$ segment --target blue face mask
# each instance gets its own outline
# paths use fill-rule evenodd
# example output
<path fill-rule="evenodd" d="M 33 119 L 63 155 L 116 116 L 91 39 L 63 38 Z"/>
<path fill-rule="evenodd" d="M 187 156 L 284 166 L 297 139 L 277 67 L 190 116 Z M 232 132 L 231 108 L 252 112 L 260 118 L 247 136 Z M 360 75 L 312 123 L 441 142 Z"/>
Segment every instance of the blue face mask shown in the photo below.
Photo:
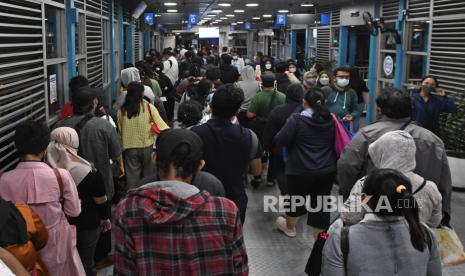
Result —
<path fill-rule="evenodd" d="M 337 85 L 342 88 L 344 88 L 348 85 L 349 85 L 350 80 L 346 79 L 337 79 Z"/>

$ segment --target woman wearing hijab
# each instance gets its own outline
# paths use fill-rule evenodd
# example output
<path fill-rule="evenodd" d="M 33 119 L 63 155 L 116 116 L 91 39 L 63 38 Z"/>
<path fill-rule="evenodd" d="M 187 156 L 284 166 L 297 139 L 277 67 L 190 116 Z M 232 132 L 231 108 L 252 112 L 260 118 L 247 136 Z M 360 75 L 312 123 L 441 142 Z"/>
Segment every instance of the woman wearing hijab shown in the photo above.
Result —
<path fill-rule="evenodd" d="M 94 263 L 94 254 L 101 232 L 105 232 L 111 229 L 110 214 L 110 205 L 107 199 L 104 183 L 101 175 L 92 164 L 82 158 L 77 154 L 79 146 L 79 138 L 77 133 L 74 129 L 66 127 L 60 127 L 51 132 L 51 142 L 48 147 L 47 154 L 47 162 L 54 168 L 59 168 L 68 170 L 77 186 L 79 197 L 81 200 L 81 214 L 76 218 L 71 218 L 70 223 L 76 226 L 77 232 L 77 241 L 76 246 L 82 261 L 87 276 L 93 276 L 97 274 L 93 271 Z"/>
<path fill-rule="evenodd" d="M 421 176 L 413 172 L 416 166 L 415 153 L 416 155 L 416 147 L 414 139 L 408 132 L 399 130 L 386 133 L 369 146 L 368 151 L 371 160 L 374 166 L 379 169 L 394 169 L 404 174 L 411 182 L 415 198 L 421 206 L 419 213 L 420 221 L 427 224 L 432 227 L 436 227 L 440 224 L 442 217 L 442 197 L 435 183 L 428 181 Z M 355 209 L 360 202 L 358 200 L 363 189 L 366 178 L 362 177 L 353 187 L 350 195 L 341 212 L 341 217 L 345 223 L 350 225 L 360 222 L 365 214 L 363 208 Z M 356 210 L 361 212 L 354 212 Z"/>
<path fill-rule="evenodd" d="M 53 169 L 47 164 L 42 161 L 46 154 L 46 150 L 50 142 L 50 130 L 46 124 L 29 120 L 18 124 L 14 136 L 15 145 L 21 161 L 14 170 L 4 173 L 0 180 L 0 195 L 4 200 L 16 203 L 25 203 L 37 213 L 48 230 L 48 241 L 44 248 L 38 251 L 39 256 L 49 271 L 50 275 L 81 276 L 86 275 L 76 247 L 76 231 L 75 226 L 69 224 L 67 217 L 77 217 L 81 211 L 81 206 L 76 185 L 72 177 L 68 171 L 63 169 Z"/>

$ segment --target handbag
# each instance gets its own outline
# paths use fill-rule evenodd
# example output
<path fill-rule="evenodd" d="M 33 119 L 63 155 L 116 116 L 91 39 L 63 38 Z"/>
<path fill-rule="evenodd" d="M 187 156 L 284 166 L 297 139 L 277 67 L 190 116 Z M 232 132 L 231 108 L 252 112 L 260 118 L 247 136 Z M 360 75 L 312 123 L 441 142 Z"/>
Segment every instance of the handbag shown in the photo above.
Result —
<path fill-rule="evenodd" d="M 273 108 L 275 107 L 276 103 L 276 97 L 277 93 L 278 92 L 274 91 L 271 97 L 270 102 L 265 111 L 264 114 L 267 114 L 264 116 L 257 116 L 249 122 L 248 128 L 255 132 L 259 138 L 260 139 L 262 138 L 268 119 L 268 117 Z"/>
<path fill-rule="evenodd" d="M 350 142 L 350 138 L 345 128 L 339 120 L 335 114 L 331 113 L 331 115 L 335 123 L 335 131 L 334 148 L 337 158 L 339 158 L 342 153 L 344 149 Z"/>
<path fill-rule="evenodd" d="M 460 264 L 465 262 L 465 254 L 463 246 L 457 234 L 454 229 L 445 226 L 441 226 L 434 230 L 435 234 L 439 247 L 439 251 L 441 258 L 443 264 L 451 265 L 455 265 Z"/>
<path fill-rule="evenodd" d="M 151 111 L 150 104 L 147 103 L 147 107 L 149 112 L 151 121 L 150 130 L 153 135 L 159 135 L 161 132 L 158 126 L 154 121 L 153 123 L 153 117 Z"/>

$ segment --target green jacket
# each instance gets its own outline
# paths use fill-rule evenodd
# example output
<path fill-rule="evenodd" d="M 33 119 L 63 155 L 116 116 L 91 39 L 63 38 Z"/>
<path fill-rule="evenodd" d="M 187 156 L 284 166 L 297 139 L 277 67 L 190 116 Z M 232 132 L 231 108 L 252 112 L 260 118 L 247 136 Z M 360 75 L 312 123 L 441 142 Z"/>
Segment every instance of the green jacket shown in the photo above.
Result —
<path fill-rule="evenodd" d="M 352 89 L 348 89 L 342 92 L 338 92 L 333 88 L 331 92 L 327 96 L 327 105 L 330 112 L 338 116 L 341 120 L 347 115 L 351 115 L 356 119 L 360 114 L 358 102 L 358 98 L 356 92 Z"/>

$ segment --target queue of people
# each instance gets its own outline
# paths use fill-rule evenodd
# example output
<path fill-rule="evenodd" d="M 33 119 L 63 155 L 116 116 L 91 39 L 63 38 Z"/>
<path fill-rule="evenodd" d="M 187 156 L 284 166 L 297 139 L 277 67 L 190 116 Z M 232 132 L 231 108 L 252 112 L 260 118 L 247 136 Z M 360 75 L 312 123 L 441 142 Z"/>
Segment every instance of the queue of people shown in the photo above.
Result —
<path fill-rule="evenodd" d="M 161 54 L 151 50 L 137 65 L 127 64 L 121 72 L 122 88 L 113 107 L 103 106 L 99 98 L 102 92 L 89 86 L 85 77 L 79 76 L 70 81 L 71 101 L 52 130 L 43 123 L 28 120 L 19 124 L 14 137 L 15 145 L 21 161 L 15 169 L 0 177 L 0 216 L 14 231 L 0 229 L 0 245 L 7 250 L 4 262 L 21 267 L 36 275 L 96 275 L 95 262 L 104 259 L 114 246 L 114 269 L 116 275 L 249 275 L 249 266 L 243 231 L 248 202 L 246 185 L 258 188 L 265 177 L 269 187 L 278 184 L 281 194 L 289 196 L 291 204 L 298 197 L 310 197 L 310 207 L 315 208 L 319 197 L 330 196 L 336 181 L 346 201 L 339 220 L 331 224 L 329 212 L 308 212 L 303 205 L 276 218 L 276 228 L 288 237 L 297 237 L 296 223 L 305 214 L 314 239 L 328 227 L 329 238 L 323 250 L 322 275 L 370 275 L 385 272 L 403 275 L 442 275 L 436 240 L 430 228 L 450 223 L 451 177 L 444 145 L 439 136 L 439 113 L 456 112 L 457 108 L 433 76 L 426 76 L 418 93 L 412 95 L 392 88 L 383 89 L 376 99 L 380 120 L 359 130 L 339 157 L 334 150 L 339 124 L 352 123 L 345 131 L 357 131 L 365 89 L 355 69 L 337 68 L 331 74 L 316 64 L 306 73 L 294 61 L 276 62 L 257 53 L 254 64 L 245 62 L 236 52 L 225 49 L 217 64 L 215 56 L 203 51 L 197 54 L 187 50 L 177 56 L 168 48 Z M 381 197 L 393 206 L 400 200 L 411 202 L 408 206 L 395 206 L 391 212 L 374 210 Z M 360 195 L 369 196 L 369 211 L 352 211 L 360 202 Z M 350 244 L 350 251 L 346 252 L 341 239 Z M 111 203 L 116 203 L 115 213 L 111 212 Z"/>

